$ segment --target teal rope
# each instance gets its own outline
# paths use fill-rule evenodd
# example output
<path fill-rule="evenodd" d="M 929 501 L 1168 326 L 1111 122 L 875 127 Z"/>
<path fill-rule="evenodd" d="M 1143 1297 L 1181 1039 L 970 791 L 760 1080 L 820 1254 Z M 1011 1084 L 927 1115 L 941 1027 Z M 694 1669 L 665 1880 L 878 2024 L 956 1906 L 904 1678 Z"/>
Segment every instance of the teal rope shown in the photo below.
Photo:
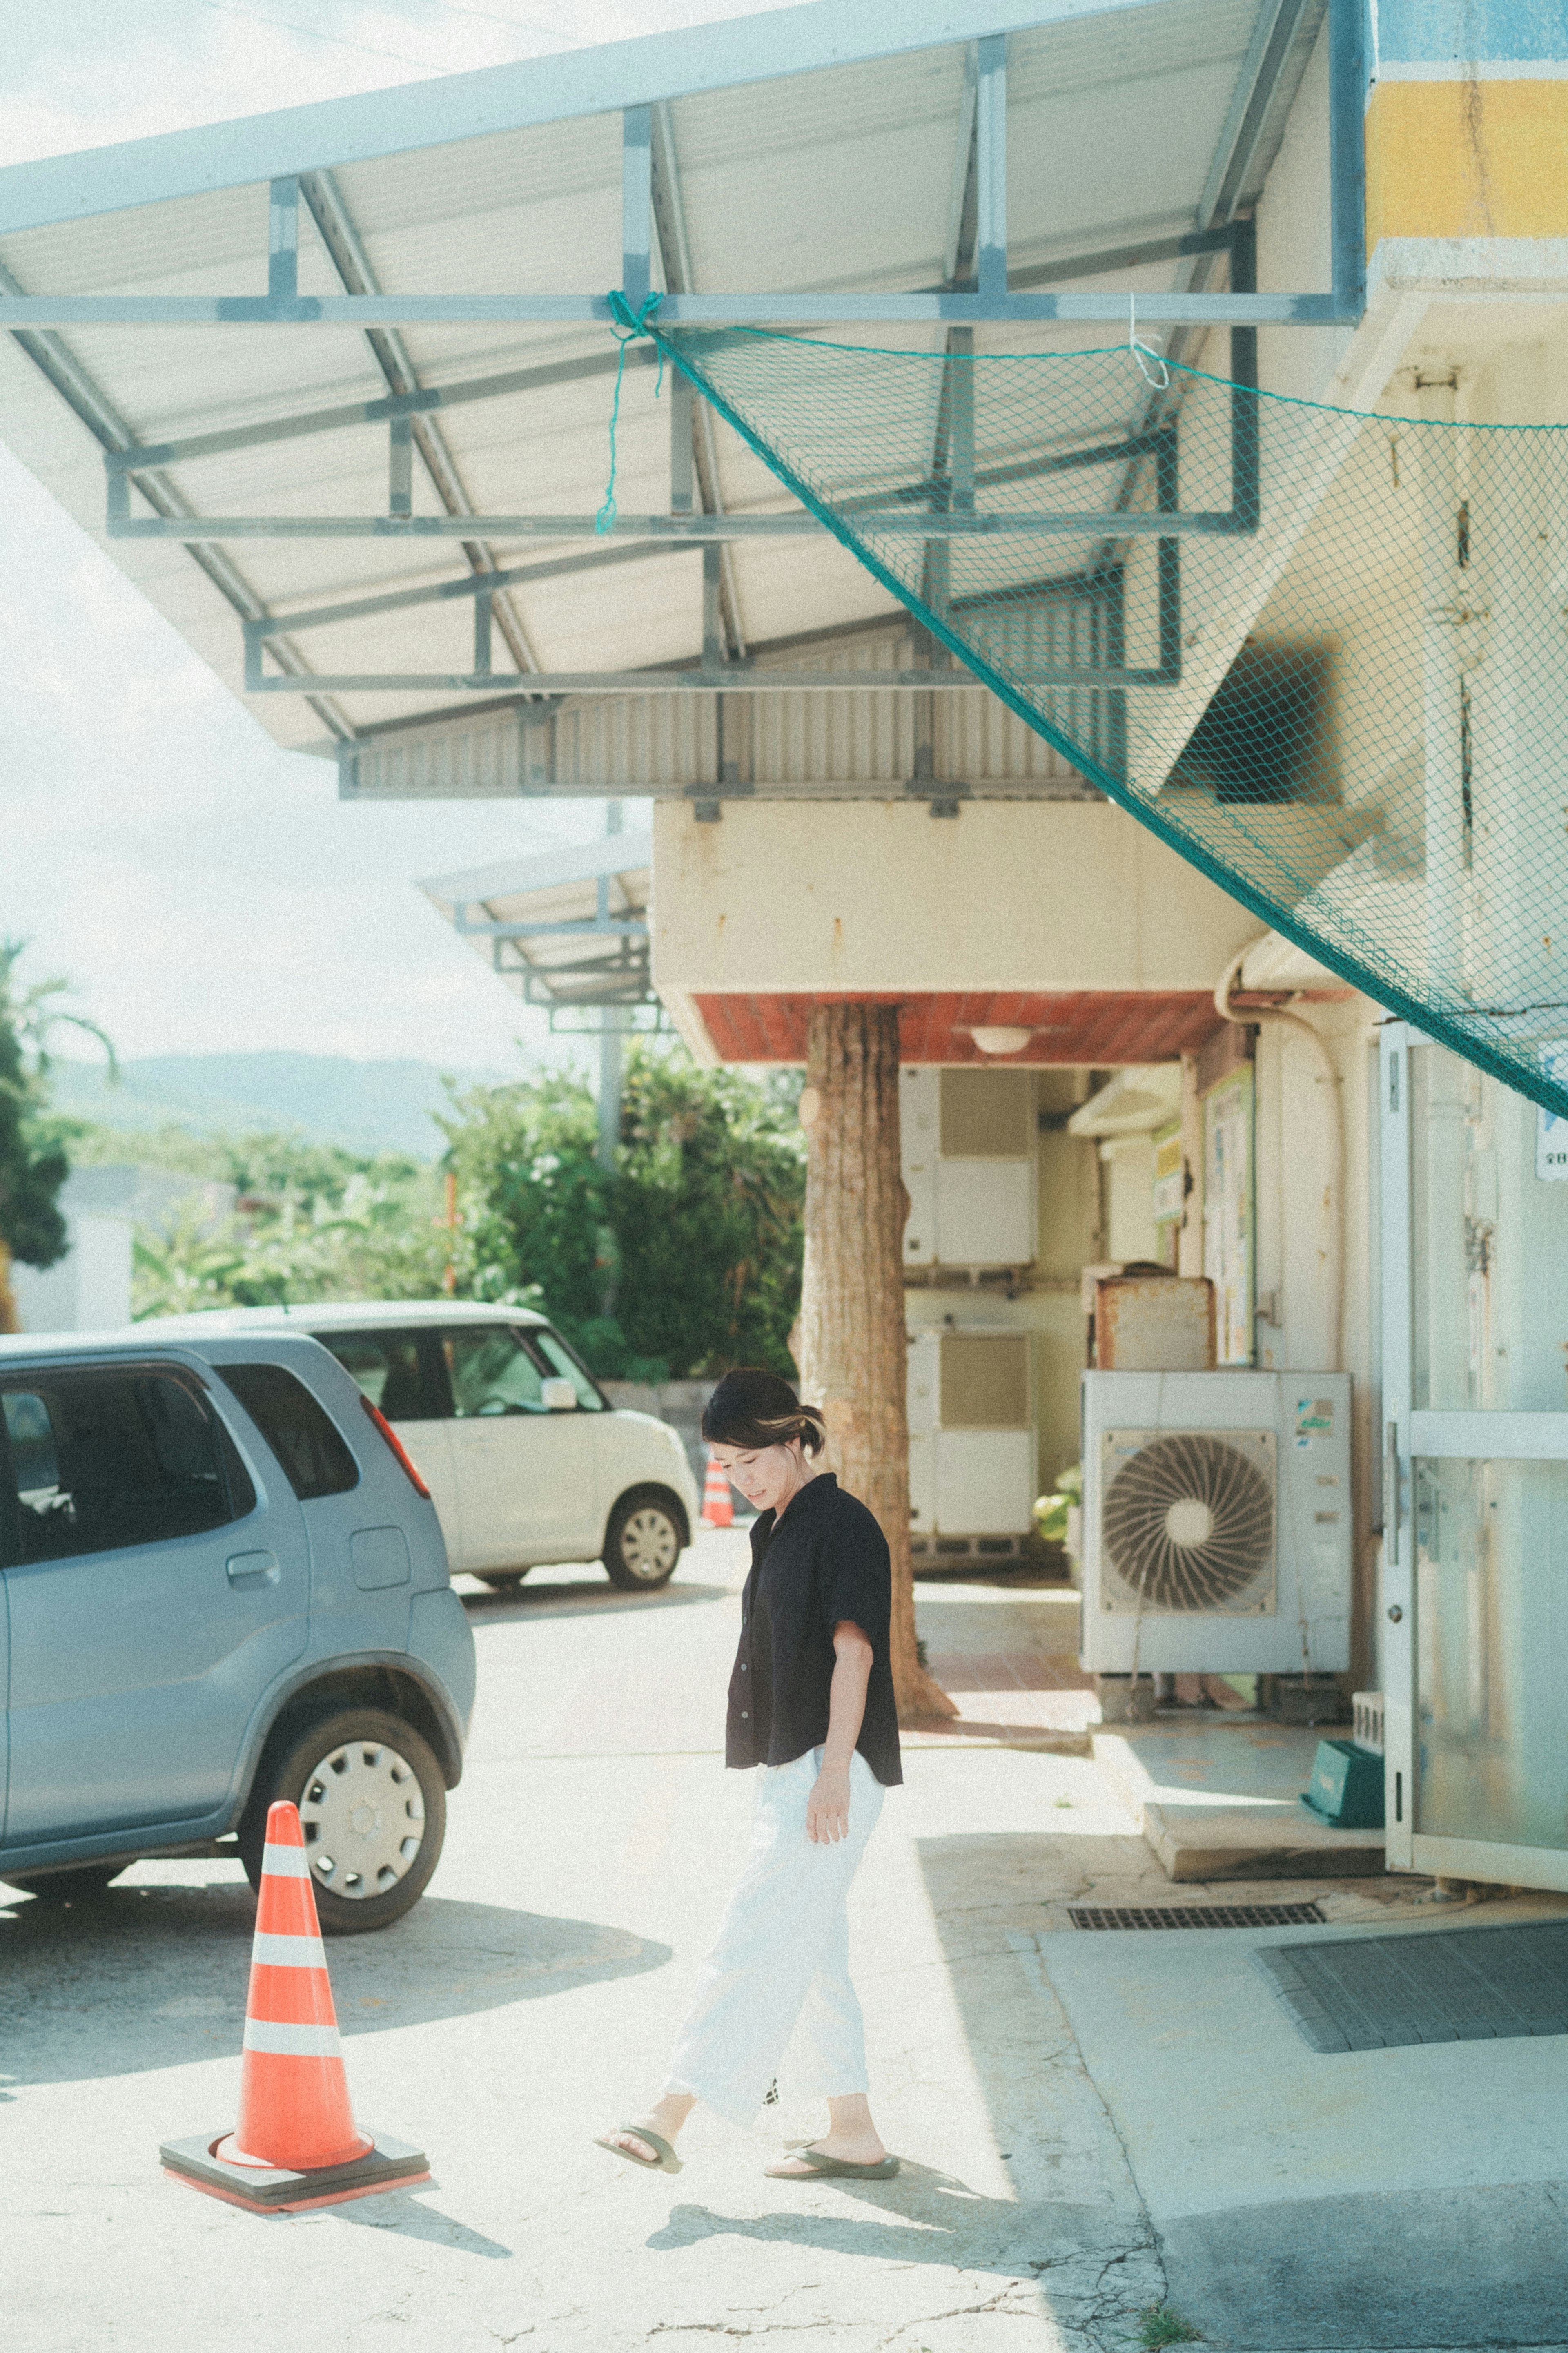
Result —
<path fill-rule="evenodd" d="M 663 299 L 660 291 L 650 292 L 634 313 L 625 292 L 616 289 L 607 298 L 617 324 L 615 330 L 620 346 L 609 425 L 609 470 L 605 499 L 595 517 L 595 533 L 602 534 L 613 530 L 616 515 L 615 491 L 617 467 L 616 435 L 626 343 L 637 337 L 653 333 L 647 321 Z M 655 337 L 659 356 L 654 397 L 661 394 L 665 348 Z"/>

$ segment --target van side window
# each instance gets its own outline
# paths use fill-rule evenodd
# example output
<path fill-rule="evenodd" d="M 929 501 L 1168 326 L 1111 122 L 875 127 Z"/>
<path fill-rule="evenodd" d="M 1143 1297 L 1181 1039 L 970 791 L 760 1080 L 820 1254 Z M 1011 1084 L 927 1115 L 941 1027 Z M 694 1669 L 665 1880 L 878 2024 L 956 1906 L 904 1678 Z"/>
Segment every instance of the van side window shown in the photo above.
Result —
<path fill-rule="evenodd" d="M 590 1376 L 560 1335 L 546 1327 L 529 1327 L 526 1336 L 544 1363 L 550 1377 L 568 1378 L 575 1388 L 579 1410 L 596 1411 L 605 1410 L 605 1402 Z"/>
<path fill-rule="evenodd" d="M 177 1539 L 218 1528 L 254 1506 L 255 1495 L 209 1409 L 187 1382 L 166 1375 L 131 1371 L 49 1374 L 0 1393 L 0 1405 L 15 1490 L 15 1504 L 0 1518 L 16 1565 Z"/>
<path fill-rule="evenodd" d="M 334 1422 L 303 1382 L 283 1366 L 261 1363 L 235 1363 L 213 1367 L 262 1433 L 300 1502 L 347 1492 L 358 1484 L 361 1472 Z"/>
<path fill-rule="evenodd" d="M 447 1329 L 441 1335 L 441 1346 L 450 1381 L 454 1414 L 458 1418 L 544 1412 L 542 1368 L 511 1329 L 501 1325 L 473 1324 Z"/>
<path fill-rule="evenodd" d="M 432 1395 L 419 1333 L 415 1330 L 377 1330 L 363 1332 L 323 1332 L 315 1335 L 357 1383 L 366 1398 L 390 1422 L 445 1418 L 445 1404 Z"/>

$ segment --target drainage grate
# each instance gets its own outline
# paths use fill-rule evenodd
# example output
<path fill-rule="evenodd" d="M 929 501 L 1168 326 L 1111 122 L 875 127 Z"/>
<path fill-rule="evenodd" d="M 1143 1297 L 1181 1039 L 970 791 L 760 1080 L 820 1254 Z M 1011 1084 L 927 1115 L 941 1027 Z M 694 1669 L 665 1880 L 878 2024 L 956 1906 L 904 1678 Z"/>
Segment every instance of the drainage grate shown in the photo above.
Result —
<path fill-rule="evenodd" d="M 1336 1940 L 1259 1949 L 1254 1956 L 1308 2044 L 1325 2052 L 1470 2040 L 1568 2034 L 1568 1923 L 1553 1922 Z"/>
<path fill-rule="evenodd" d="M 1250 1928 L 1322 1924 L 1324 1916 L 1316 1902 L 1256 1905 L 1123 1907 L 1068 1906 L 1068 1915 L 1074 1928 L 1091 1930 L 1150 1930 Z"/>

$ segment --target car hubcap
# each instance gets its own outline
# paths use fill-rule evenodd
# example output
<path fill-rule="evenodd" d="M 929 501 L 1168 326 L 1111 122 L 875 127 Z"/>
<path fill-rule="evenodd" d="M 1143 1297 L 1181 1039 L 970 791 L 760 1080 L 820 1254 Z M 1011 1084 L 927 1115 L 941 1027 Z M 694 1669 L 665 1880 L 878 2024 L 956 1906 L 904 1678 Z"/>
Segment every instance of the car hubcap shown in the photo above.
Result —
<path fill-rule="evenodd" d="M 354 1741 L 328 1754 L 308 1778 L 300 1802 L 300 1813 L 312 1878 L 321 1886 L 352 1901 L 386 1894 L 403 1879 L 418 1857 L 426 1830 L 422 1794 L 415 1769 L 395 1750 L 380 1742 Z"/>
<path fill-rule="evenodd" d="M 622 1558 L 628 1571 L 638 1579 L 660 1581 L 671 1572 L 679 1556 L 678 1532 L 668 1516 L 657 1507 L 646 1507 L 631 1514 L 621 1532 L 620 1546 Z"/>

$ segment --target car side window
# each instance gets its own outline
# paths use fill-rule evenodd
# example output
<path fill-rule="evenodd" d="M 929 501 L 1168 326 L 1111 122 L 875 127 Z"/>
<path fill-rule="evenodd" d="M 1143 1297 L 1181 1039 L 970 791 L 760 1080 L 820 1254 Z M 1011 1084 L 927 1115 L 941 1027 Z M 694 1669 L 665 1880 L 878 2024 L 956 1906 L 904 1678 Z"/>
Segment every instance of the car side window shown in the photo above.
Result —
<path fill-rule="evenodd" d="M 501 1325 L 471 1325 L 451 1328 L 441 1335 L 441 1349 L 449 1377 L 455 1416 L 461 1419 L 524 1413 L 542 1414 L 547 1410 L 542 1397 L 543 1371 L 515 1332 Z"/>
<path fill-rule="evenodd" d="M 536 1353 L 542 1357 L 550 1377 L 566 1378 L 574 1384 L 579 1410 L 596 1412 L 605 1410 L 605 1403 L 593 1380 L 560 1335 L 546 1327 L 530 1327 L 527 1335 Z"/>
<path fill-rule="evenodd" d="M 193 1388 L 178 1377 L 141 1370 L 52 1374 L 0 1392 L 0 1403 L 15 1487 L 15 1509 L 5 1515 L 16 1564 L 174 1540 L 216 1529 L 254 1507 L 254 1491 L 216 1419 Z"/>
<path fill-rule="evenodd" d="M 437 1419 L 444 1416 L 444 1404 L 432 1395 L 417 1330 L 374 1330 L 361 1332 L 327 1332 L 315 1335 L 356 1382 L 370 1403 L 390 1422 Z"/>
<path fill-rule="evenodd" d="M 360 1469 L 335 1423 L 303 1382 L 285 1367 L 270 1364 L 239 1362 L 214 1367 L 256 1424 L 283 1470 L 296 1496 L 302 1502 L 349 1491 L 359 1483 Z"/>

